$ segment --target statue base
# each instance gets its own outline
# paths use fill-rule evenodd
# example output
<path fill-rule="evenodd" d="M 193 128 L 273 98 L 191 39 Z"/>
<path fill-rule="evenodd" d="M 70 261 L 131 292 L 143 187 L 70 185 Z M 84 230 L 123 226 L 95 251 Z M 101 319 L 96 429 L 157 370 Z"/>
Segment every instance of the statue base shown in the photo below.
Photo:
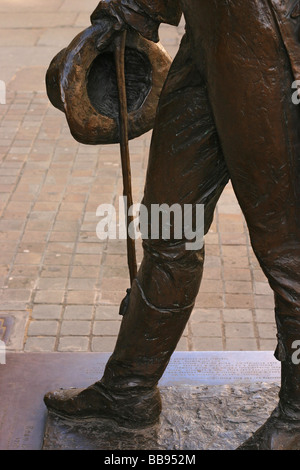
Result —
<path fill-rule="evenodd" d="M 131 430 L 121 429 L 111 421 L 77 421 L 61 419 L 48 412 L 43 402 L 44 393 L 62 388 L 80 388 L 89 386 L 100 378 L 110 354 L 98 353 L 7 353 L 6 364 L 0 364 L 0 427 L 0 450 L 37 450 L 44 449 L 61 450 L 65 449 L 110 450 L 171 450 L 235 449 L 263 424 L 277 404 L 280 379 L 280 363 L 275 360 L 272 352 L 175 352 L 159 384 L 163 402 L 163 411 L 159 424 L 146 430 L 135 432 Z"/>
<path fill-rule="evenodd" d="M 264 423 L 277 404 L 279 389 L 277 385 L 259 383 L 250 385 L 238 386 L 227 385 L 219 386 L 180 386 L 161 388 L 163 411 L 159 423 L 149 429 L 134 431 L 121 428 L 113 422 L 108 420 L 70 420 L 60 418 L 52 413 L 48 415 L 43 450 L 104 450 L 108 451 L 149 450 L 234 450 L 251 436 L 254 431 Z"/>

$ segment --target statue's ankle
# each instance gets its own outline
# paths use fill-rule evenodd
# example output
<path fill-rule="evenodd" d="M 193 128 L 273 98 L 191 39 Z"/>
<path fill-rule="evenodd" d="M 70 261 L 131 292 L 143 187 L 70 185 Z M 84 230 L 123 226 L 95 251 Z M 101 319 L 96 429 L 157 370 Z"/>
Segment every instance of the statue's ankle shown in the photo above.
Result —
<path fill-rule="evenodd" d="M 157 384 L 152 381 L 139 381 L 132 379 L 129 376 L 128 380 L 123 379 L 119 381 L 115 376 L 112 381 L 112 378 L 103 376 L 103 378 L 99 381 L 94 384 L 96 388 L 101 389 L 107 390 L 113 394 L 124 396 L 128 395 L 130 396 L 147 395 L 156 394 L 158 390 Z"/>

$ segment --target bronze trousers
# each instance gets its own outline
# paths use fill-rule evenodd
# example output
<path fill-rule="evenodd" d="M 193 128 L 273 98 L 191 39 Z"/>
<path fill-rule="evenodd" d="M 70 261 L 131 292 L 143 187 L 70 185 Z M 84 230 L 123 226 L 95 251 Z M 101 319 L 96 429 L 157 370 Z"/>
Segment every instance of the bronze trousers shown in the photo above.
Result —
<path fill-rule="evenodd" d="M 279 344 L 276 357 L 285 363 L 283 374 L 283 395 L 294 403 L 298 401 L 300 407 L 300 371 L 291 362 L 292 342 L 300 339 L 300 108 L 292 102 L 292 87 L 295 77 L 288 52 L 271 3 L 278 0 L 181 0 L 186 20 L 187 30 L 162 92 L 152 140 L 143 202 L 151 213 L 151 204 L 205 204 L 205 232 L 209 231 L 217 201 L 230 178 L 248 225 L 252 246 L 262 268 L 275 294 Z M 133 288 L 128 311 L 123 320 L 116 348 L 105 372 L 104 381 L 109 384 L 151 387 L 156 385 L 182 333 L 193 307 L 201 282 L 205 250 L 186 250 L 186 240 L 144 239 L 144 257 Z"/>
<path fill-rule="evenodd" d="M 278 324 L 286 322 L 292 332 L 296 329 L 300 340 L 300 107 L 292 103 L 292 84 L 296 78 L 270 1 L 266 0 L 181 0 L 186 20 L 187 31 L 162 93 L 152 141 L 144 198 L 144 203 L 150 208 L 151 204 L 205 204 L 205 232 L 209 229 L 217 201 L 229 177 L 248 225 L 252 246 L 262 268 L 275 294 Z M 185 241 L 144 240 L 145 254 L 138 278 L 147 299 L 158 308 L 185 307 L 193 302 L 198 292 L 202 274 L 203 257 L 185 250 Z M 281 344 L 277 354 L 284 360 L 286 345 Z M 295 42 L 294 47 L 300 52 L 300 45 Z M 280 332 L 279 339 L 285 334 Z"/>

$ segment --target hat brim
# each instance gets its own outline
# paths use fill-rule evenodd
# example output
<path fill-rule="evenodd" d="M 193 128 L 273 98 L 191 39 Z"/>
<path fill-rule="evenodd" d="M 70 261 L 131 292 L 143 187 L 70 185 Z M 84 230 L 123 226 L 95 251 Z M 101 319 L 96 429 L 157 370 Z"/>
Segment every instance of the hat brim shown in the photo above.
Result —
<path fill-rule="evenodd" d="M 95 25 L 88 28 L 78 35 L 67 48 L 62 51 L 53 59 L 47 72 L 46 81 L 48 95 L 52 104 L 65 113 L 73 137 L 81 143 L 94 145 L 103 144 L 119 143 L 119 120 L 118 116 L 100 111 L 102 107 L 93 102 L 89 74 L 95 63 L 104 52 L 112 52 L 112 46 L 101 52 L 97 49 L 97 41 L 103 32 Z M 139 34 L 133 31 L 128 31 L 126 44 L 126 48 L 133 50 L 147 58 L 151 72 L 149 76 L 149 85 L 145 96 L 139 98 L 139 103 L 130 110 L 128 116 L 128 134 L 130 140 L 147 132 L 153 128 L 160 94 L 171 64 L 171 59 L 161 44 L 157 44 L 145 39 Z"/>

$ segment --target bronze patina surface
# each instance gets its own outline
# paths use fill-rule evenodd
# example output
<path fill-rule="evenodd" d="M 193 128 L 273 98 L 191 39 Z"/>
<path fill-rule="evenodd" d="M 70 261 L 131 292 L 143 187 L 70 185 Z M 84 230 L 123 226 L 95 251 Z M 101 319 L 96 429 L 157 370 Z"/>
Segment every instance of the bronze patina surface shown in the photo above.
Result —
<path fill-rule="evenodd" d="M 282 377 L 279 403 L 271 418 L 243 448 L 272 449 L 290 449 L 299 446 L 300 428 L 300 365 L 293 358 L 296 344 L 300 339 L 300 107 L 294 104 L 292 98 L 294 82 L 300 78 L 300 7 L 299 0 L 102 0 L 92 15 L 92 27 L 108 27 L 111 38 L 121 30 L 136 31 L 149 41 L 158 41 L 158 29 L 161 22 L 177 25 L 183 12 L 186 22 L 186 33 L 163 87 L 156 115 L 143 201 L 150 214 L 152 204 L 205 206 L 205 234 L 209 230 L 218 200 L 225 186 L 230 179 L 247 223 L 254 252 L 274 292 L 278 340 L 276 356 L 281 363 Z M 168 240 L 161 236 L 157 239 L 143 237 L 144 257 L 131 289 L 130 297 L 121 327 L 115 350 L 108 362 L 103 376 L 97 383 L 83 390 L 48 393 L 44 400 L 50 409 L 70 417 L 87 415 L 119 417 L 121 424 L 128 427 L 147 425 L 158 421 L 162 404 L 157 386 L 187 324 L 201 283 L 205 254 L 204 248 L 187 250 L 185 236 L 177 240 L 171 223 L 171 235 Z M 75 97 L 80 104 L 81 95 Z"/>

